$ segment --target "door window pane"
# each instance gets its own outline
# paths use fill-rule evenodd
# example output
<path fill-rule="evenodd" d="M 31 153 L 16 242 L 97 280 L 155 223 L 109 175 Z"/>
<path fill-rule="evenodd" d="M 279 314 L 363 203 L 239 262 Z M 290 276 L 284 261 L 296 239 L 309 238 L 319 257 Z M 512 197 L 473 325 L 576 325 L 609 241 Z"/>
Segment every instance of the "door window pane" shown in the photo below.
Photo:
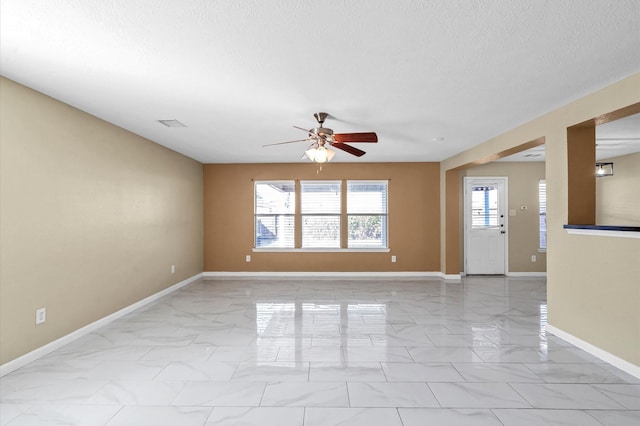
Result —
<path fill-rule="evenodd" d="M 499 226 L 498 215 L 498 188 L 494 185 L 487 185 L 483 186 L 472 186 L 472 228 L 476 229 L 483 228 L 491 228 Z"/>

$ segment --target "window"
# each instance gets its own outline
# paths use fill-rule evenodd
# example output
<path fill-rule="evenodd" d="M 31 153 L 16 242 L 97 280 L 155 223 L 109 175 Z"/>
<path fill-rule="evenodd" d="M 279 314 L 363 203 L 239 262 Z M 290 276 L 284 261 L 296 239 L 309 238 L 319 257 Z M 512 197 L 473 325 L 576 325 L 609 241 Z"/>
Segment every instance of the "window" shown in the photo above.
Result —
<path fill-rule="evenodd" d="M 388 181 L 368 180 L 307 180 L 298 182 L 292 181 L 255 181 L 254 205 L 255 249 L 261 249 L 344 249 L 388 249 Z"/>
<path fill-rule="evenodd" d="M 481 228 L 494 228 L 498 226 L 498 187 L 494 185 L 488 186 L 473 186 L 472 191 L 472 228 L 476 229 Z"/>
<path fill-rule="evenodd" d="M 281 182 L 256 182 L 255 187 L 255 247 L 294 248 L 295 185 L 294 181 L 283 181 Z"/>
<path fill-rule="evenodd" d="M 539 209 L 539 248 L 542 250 L 546 250 L 547 246 L 547 238 L 546 205 L 546 180 L 540 180 L 538 187 Z"/>
<path fill-rule="evenodd" d="M 387 181 L 347 181 L 347 208 L 348 236 L 347 247 L 352 248 L 387 248 Z"/>
<path fill-rule="evenodd" d="M 302 229 L 302 248 L 340 248 L 341 196 L 341 181 L 301 181 L 301 207 Z"/>

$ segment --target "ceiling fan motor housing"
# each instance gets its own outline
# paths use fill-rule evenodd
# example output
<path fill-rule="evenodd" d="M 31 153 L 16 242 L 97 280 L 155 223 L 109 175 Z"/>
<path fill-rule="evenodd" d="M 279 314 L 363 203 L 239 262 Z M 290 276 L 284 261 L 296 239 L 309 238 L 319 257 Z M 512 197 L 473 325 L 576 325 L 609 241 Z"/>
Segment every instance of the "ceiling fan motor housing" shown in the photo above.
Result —
<path fill-rule="evenodd" d="M 309 132 L 322 138 L 326 137 L 330 139 L 333 135 L 334 134 L 333 130 L 329 128 L 319 127 L 318 128 L 310 129 Z"/>

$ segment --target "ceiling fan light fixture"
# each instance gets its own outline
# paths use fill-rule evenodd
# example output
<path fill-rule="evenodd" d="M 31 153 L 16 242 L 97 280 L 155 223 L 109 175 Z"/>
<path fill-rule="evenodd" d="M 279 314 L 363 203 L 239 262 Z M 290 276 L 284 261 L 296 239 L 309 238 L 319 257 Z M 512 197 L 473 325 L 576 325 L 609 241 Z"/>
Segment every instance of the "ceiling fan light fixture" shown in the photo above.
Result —
<path fill-rule="evenodd" d="M 320 163 L 324 163 L 329 161 L 335 156 L 335 152 L 323 146 L 314 147 L 309 149 L 305 151 L 305 155 L 313 162 Z"/>
<path fill-rule="evenodd" d="M 335 155 L 335 151 L 331 150 L 327 148 L 325 148 L 326 154 L 326 160 L 327 162 L 332 160 Z"/>

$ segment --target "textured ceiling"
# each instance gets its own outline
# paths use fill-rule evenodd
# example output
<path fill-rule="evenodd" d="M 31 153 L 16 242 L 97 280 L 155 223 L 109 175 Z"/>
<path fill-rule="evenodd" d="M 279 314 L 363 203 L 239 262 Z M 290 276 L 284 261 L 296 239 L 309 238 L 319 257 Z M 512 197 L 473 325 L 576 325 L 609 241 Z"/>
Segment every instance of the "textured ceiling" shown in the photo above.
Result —
<path fill-rule="evenodd" d="M 439 161 L 616 81 L 640 71 L 640 2 L 636 0 L 433 0 L 429 1 L 321 0 L 227 0 L 2 0 L 0 8 L 0 73 L 9 78 L 205 163 L 266 162 L 298 162 L 307 144 L 299 143 L 265 148 L 261 145 L 305 137 L 291 126 L 314 127 L 313 112 L 326 111 L 334 117 L 325 124 L 338 132 L 377 131 L 380 143 L 356 145 L 369 153 L 359 159 L 340 151 L 333 161 Z M 177 119 L 188 127 L 168 129 L 156 120 Z"/>

